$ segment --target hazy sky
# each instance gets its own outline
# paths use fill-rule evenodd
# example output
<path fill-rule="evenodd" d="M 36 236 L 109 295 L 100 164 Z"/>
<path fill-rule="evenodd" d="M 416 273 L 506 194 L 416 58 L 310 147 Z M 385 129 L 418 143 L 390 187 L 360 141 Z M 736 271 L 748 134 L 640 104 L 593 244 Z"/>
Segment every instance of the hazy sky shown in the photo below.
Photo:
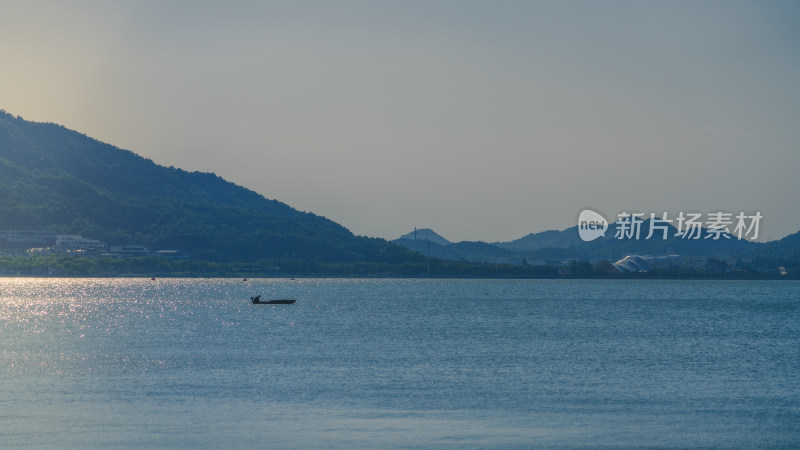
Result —
<path fill-rule="evenodd" d="M 579 211 L 588 206 L 613 216 L 622 211 L 762 212 L 761 237 L 775 239 L 800 229 L 800 2 L 672 1 L 503 2 L 437 1 L 352 2 L 62 1 L 0 1 L 0 108 L 29 120 L 59 123 L 166 165 L 213 173 L 295 207 L 331 218 L 358 234 L 394 238 L 416 227 L 430 227 L 452 240 L 510 240 L 532 232 L 575 225 Z"/>

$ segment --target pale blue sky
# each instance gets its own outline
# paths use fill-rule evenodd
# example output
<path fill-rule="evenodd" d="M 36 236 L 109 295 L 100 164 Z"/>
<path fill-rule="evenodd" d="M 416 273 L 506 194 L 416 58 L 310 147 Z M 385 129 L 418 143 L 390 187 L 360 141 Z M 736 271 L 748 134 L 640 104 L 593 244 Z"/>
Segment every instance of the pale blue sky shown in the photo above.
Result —
<path fill-rule="evenodd" d="M 763 238 L 775 239 L 800 229 L 798 201 L 800 158 L 800 2 L 715 1 L 547 2 L 458 1 L 384 2 L 118 2 L 0 1 L 0 108 L 34 121 L 56 122 L 167 165 L 213 172 L 271 198 L 331 218 L 359 234 L 394 238 L 417 227 L 431 227 L 451 240 L 510 240 L 528 233 L 572 226 L 585 206 L 613 216 L 622 211 L 761 211 Z"/>

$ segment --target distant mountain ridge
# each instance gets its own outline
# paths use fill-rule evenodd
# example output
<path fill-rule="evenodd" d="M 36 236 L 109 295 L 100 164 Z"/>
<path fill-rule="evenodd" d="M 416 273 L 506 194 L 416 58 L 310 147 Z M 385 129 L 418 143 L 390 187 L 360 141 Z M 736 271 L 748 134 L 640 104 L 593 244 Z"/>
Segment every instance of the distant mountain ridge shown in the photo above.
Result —
<path fill-rule="evenodd" d="M 567 248 L 576 244 L 579 239 L 576 228 L 574 233 L 569 232 L 569 229 L 561 231 L 555 230 L 549 230 L 536 233 L 532 233 L 515 240 L 507 242 L 499 242 L 492 244 L 499 247 L 515 251 L 532 252 L 546 248 Z"/>
<path fill-rule="evenodd" d="M 430 250 L 431 257 L 478 262 L 497 262 L 515 264 L 546 264 L 553 265 L 564 264 L 570 260 L 617 260 L 628 254 L 660 256 L 675 255 L 692 258 L 701 257 L 739 258 L 754 261 L 761 267 L 778 264 L 792 265 L 800 261 L 800 232 L 777 241 L 765 244 L 736 239 L 683 239 L 675 236 L 677 229 L 669 224 L 667 240 L 657 236 L 650 239 L 644 239 L 649 229 L 650 220 L 642 222 L 642 238 L 621 240 L 614 237 L 614 223 L 607 232 L 606 237 L 587 242 L 581 240 L 576 226 L 561 230 L 551 230 L 529 234 L 521 238 L 506 242 L 487 243 L 481 242 L 463 242 L 440 245 L 431 243 Z M 423 242 L 409 240 L 407 234 L 394 242 L 424 254 L 427 250 Z M 436 237 L 440 235 L 430 230 Z"/>
<path fill-rule="evenodd" d="M 417 229 L 400 237 L 399 239 L 419 240 L 424 241 L 430 241 L 430 242 L 441 246 L 450 245 L 452 242 L 446 239 L 440 235 L 429 228 L 425 228 L 421 229 Z"/>
<path fill-rule="evenodd" d="M 245 259 L 275 257 L 300 258 L 320 258 L 327 261 L 357 261 L 404 262 L 421 260 L 421 256 L 382 239 L 358 237 L 342 226 L 321 216 L 298 211 L 285 204 L 224 180 L 212 173 L 188 172 L 177 168 L 160 166 L 147 159 L 55 124 L 30 122 L 2 111 L 0 115 L 0 229 L 44 229 L 87 236 L 113 244 L 145 244 L 157 249 L 181 249 L 207 259 Z"/>
<path fill-rule="evenodd" d="M 344 227 L 324 217 L 300 211 L 209 173 L 193 172 L 158 165 L 150 160 L 55 124 L 30 122 L 0 110 L 0 229 L 37 230 L 83 235 L 115 245 L 142 244 L 154 249 L 179 249 L 199 258 L 222 261 L 281 258 L 345 262 L 364 261 L 397 264 L 424 262 L 426 256 L 468 262 L 549 265 L 558 265 L 570 260 L 598 260 L 619 258 L 626 254 L 666 255 L 675 254 L 691 257 L 719 257 L 749 261 L 761 267 L 800 265 L 800 232 L 766 244 L 736 240 L 683 240 L 675 237 L 673 227 L 667 240 L 616 240 L 611 229 L 606 237 L 589 242 L 580 241 L 576 227 L 530 234 L 510 242 L 451 242 L 429 228 L 412 231 L 391 243 L 381 239 L 356 236 Z"/>

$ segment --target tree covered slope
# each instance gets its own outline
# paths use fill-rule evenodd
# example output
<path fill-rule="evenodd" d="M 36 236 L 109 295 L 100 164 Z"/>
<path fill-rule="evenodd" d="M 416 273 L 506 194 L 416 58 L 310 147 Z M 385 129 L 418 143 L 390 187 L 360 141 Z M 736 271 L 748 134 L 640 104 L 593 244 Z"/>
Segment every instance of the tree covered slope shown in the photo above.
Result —
<path fill-rule="evenodd" d="M 422 256 L 384 240 L 356 236 L 340 225 L 321 216 L 298 211 L 285 204 L 224 180 L 212 173 L 188 172 L 177 168 L 161 166 L 130 151 L 119 149 L 58 125 L 25 121 L 2 111 L 0 115 L 0 229 L 47 229 L 80 234 L 115 244 L 139 243 L 156 248 L 180 249 L 208 259 L 241 259 L 275 257 L 308 258 L 319 257 L 327 261 L 358 261 L 403 262 L 417 260 Z"/>

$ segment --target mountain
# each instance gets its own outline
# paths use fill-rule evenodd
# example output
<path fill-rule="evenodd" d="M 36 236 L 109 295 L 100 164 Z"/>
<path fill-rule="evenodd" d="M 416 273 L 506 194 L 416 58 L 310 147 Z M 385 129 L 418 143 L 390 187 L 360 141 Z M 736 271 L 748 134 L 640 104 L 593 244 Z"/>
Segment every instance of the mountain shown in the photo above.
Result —
<path fill-rule="evenodd" d="M 495 245 L 479 241 L 466 241 L 453 243 L 429 228 L 415 230 L 392 241 L 411 250 L 433 258 L 484 263 L 505 263 L 518 264 L 522 261 L 517 252 L 499 247 Z"/>
<path fill-rule="evenodd" d="M 421 229 L 417 229 L 407 234 L 400 237 L 399 239 L 419 240 L 424 241 L 428 240 L 432 243 L 437 244 L 441 246 L 445 246 L 451 244 L 451 242 L 431 229 L 429 228 L 425 228 Z"/>
<path fill-rule="evenodd" d="M 392 241 L 397 244 L 403 246 L 412 251 L 435 258 L 454 260 L 458 260 L 462 259 L 459 254 L 449 249 L 449 244 L 445 245 L 441 245 L 428 240 L 416 240 L 404 238 L 400 238 Z"/>
<path fill-rule="evenodd" d="M 51 230 L 99 239 L 110 244 L 143 244 L 155 249 L 180 249 L 202 258 L 214 260 L 247 259 L 276 257 L 291 258 L 320 258 L 326 261 L 406 262 L 423 260 L 422 256 L 384 240 L 356 236 L 339 224 L 320 216 L 296 210 L 287 205 L 227 181 L 211 173 L 189 172 L 173 167 L 164 167 L 133 153 L 96 140 L 56 124 L 29 122 L 0 110 L 0 229 Z"/>
<path fill-rule="evenodd" d="M 767 257 L 755 252 L 762 244 L 736 239 L 683 239 L 675 236 L 677 230 L 673 225 L 668 225 L 667 239 L 661 239 L 659 233 L 650 239 L 646 239 L 650 224 L 649 218 L 641 223 L 641 239 L 627 239 L 619 240 L 614 237 L 616 226 L 612 223 L 604 237 L 588 242 L 581 240 L 576 226 L 561 230 L 551 230 L 527 235 L 516 240 L 491 244 L 482 242 L 468 242 L 441 244 L 431 243 L 430 255 L 437 258 L 478 262 L 493 262 L 519 264 L 524 261 L 534 264 L 544 264 L 559 265 L 571 260 L 594 260 L 601 259 L 616 260 L 627 254 L 652 255 L 679 255 L 683 257 L 735 257 L 747 254 L 752 258 L 763 256 L 762 260 Z M 394 241 L 412 250 L 426 254 L 426 241 L 408 239 L 410 233 Z M 706 230 L 702 229 L 701 236 L 706 236 Z M 781 248 L 787 248 L 788 243 Z"/>
<path fill-rule="evenodd" d="M 768 242 L 753 248 L 741 255 L 742 259 L 751 261 L 755 267 L 775 267 L 779 266 L 800 268 L 800 230 L 779 240 Z"/>
<path fill-rule="evenodd" d="M 579 240 L 577 232 L 577 228 L 575 228 L 575 232 L 571 233 L 569 229 L 564 231 L 552 230 L 529 234 L 521 238 L 508 242 L 500 242 L 493 244 L 499 247 L 520 252 L 532 252 L 546 248 L 565 248 L 576 245 Z"/>
<path fill-rule="evenodd" d="M 484 242 L 471 242 L 467 241 L 443 245 L 425 240 L 400 238 L 394 241 L 396 243 L 423 255 L 429 255 L 433 258 L 461 261 L 488 263 L 506 263 L 519 264 L 521 259 L 517 258 L 515 252 L 500 248 Z"/>
<path fill-rule="evenodd" d="M 371 262 L 397 264 L 422 264 L 427 256 L 458 261 L 519 264 L 527 261 L 533 264 L 559 264 L 571 260 L 619 259 L 625 254 L 661 255 L 674 254 L 689 257 L 717 257 L 752 263 L 754 267 L 767 268 L 778 266 L 798 267 L 800 259 L 800 232 L 766 245 L 738 240 L 684 240 L 674 237 L 675 229 L 670 227 L 669 239 L 618 240 L 613 238 L 613 223 L 606 237 L 589 242 L 580 241 L 576 227 L 531 234 L 506 243 L 465 242 L 453 243 L 430 229 L 421 229 L 403 236 L 394 243 L 379 239 L 356 236 L 342 226 L 323 217 L 296 210 L 285 204 L 229 182 L 211 173 L 191 172 L 159 165 L 150 160 L 54 124 L 29 122 L 0 110 L 0 229 L 44 230 L 56 233 L 77 234 L 104 241 L 111 245 L 142 244 L 154 249 L 182 250 L 195 258 L 221 262 L 273 259 L 343 263 Z"/>
<path fill-rule="evenodd" d="M 561 231 L 552 230 L 529 235 L 514 241 L 495 244 L 501 247 L 529 253 L 533 256 L 541 252 L 552 253 L 552 249 L 561 249 L 560 254 L 579 259 L 602 258 L 614 258 L 626 254 L 644 254 L 657 255 L 676 254 L 684 256 L 715 256 L 741 253 L 760 245 L 746 240 L 740 240 L 735 238 L 714 240 L 710 239 L 683 239 L 675 236 L 677 229 L 671 225 L 667 225 L 667 239 L 663 239 L 658 231 L 651 239 L 646 239 L 650 225 L 650 219 L 642 221 L 640 239 L 618 239 L 614 237 L 616 227 L 615 223 L 610 224 L 606 236 L 586 243 L 580 239 L 577 226 L 571 227 Z M 701 236 L 706 236 L 706 230 L 701 228 Z"/>

